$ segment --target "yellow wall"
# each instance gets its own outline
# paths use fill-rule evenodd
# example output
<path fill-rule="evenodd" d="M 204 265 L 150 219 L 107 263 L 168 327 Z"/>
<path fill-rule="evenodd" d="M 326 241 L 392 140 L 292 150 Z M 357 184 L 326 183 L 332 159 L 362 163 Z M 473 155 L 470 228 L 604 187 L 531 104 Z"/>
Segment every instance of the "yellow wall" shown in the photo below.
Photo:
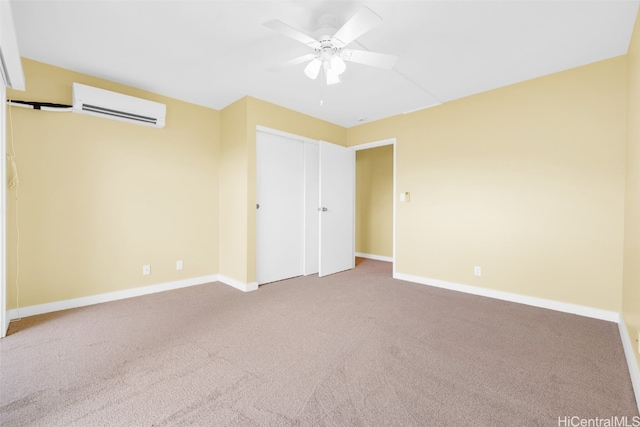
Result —
<path fill-rule="evenodd" d="M 346 132 L 344 128 L 246 96 L 222 111 L 201 107 L 30 60 L 23 59 L 28 92 L 9 92 L 16 99 L 70 104 L 72 81 L 161 102 L 167 104 L 167 124 L 163 130 L 76 114 L 45 112 L 15 107 L 10 111 L 21 184 L 19 191 L 20 258 L 19 301 L 15 300 L 16 249 L 15 192 L 8 193 L 8 308 L 28 306 L 219 273 L 244 283 L 255 282 L 255 138 L 256 124 L 312 138 L 346 144 Z M 151 264 L 152 275 L 146 277 L 141 274 L 143 264 Z M 184 271 L 175 271 L 175 261 L 184 260 Z"/>
<path fill-rule="evenodd" d="M 617 311 L 622 310 L 623 234 L 626 141 L 637 154 L 638 138 L 626 133 L 627 93 L 627 59 L 620 57 L 455 101 L 442 106 L 346 129 L 248 96 L 219 112 L 25 59 L 28 92 L 13 94 L 20 99 L 71 103 L 71 82 L 75 81 L 167 103 L 167 127 L 161 130 L 70 113 L 48 113 L 12 107 L 16 153 L 20 170 L 20 307 L 216 273 L 247 283 L 255 282 L 255 131 L 257 125 L 349 146 L 396 137 L 397 191 L 411 191 L 411 203 L 397 203 L 396 268 L 398 272 Z M 15 206 L 12 191 L 8 198 L 8 305 L 15 308 Z M 625 309 L 631 319 L 637 308 L 633 266 L 625 269 Z M 636 208 L 628 204 L 626 257 L 634 260 L 633 220 Z M 143 278 L 140 266 L 151 263 L 153 275 Z M 176 258 L 186 262 L 183 272 L 174 271 Z M 472 276 L 475 264 L 483 267 L 483 277 Z M 627 182 L 635 183 L 633 168 L 628 168 Z"/>
<path fill-rule="evenodd" d="M 221 111 L 220 169 L 219 173 L 220 183 L 220 232 L 220 274 L 244 283 L 252 282 L 247 275 L 248 253 L 247 249 L 248 227 L 247 195 L 248 187 L 248 173 L 247 110 L 247 98 L 242 98 Z"/>
<path fill-rule="evenodd" d="M 356 252 L 366 254 L 387 257 L 393 257 L 393 145 L 389 145 L 368 149 L 356 151 Z"/>
<path fill-rule="evenodd" d="M 396 272 L 616 311 L 621 310 L 626 121 L 626 58 L 619 57 L 447 103 L 441 106 L 348 129 L 348 146 L 396 137 L 396 183 L 398 192 L 411 191 L 411 202 L 396 204 Z M 482 266 L 482 277 L 473 276 L 473 266 Z"/>
<path fill-rule="evenodd" d="M 219 112 L 23 58 L 27 92 L 8 92 L 15 99 L 71 104 L 72 82 L 78 82 L 167 104 L 166 128 L 158 129 L 78 114 L 37 111 L 16 107 L 11 108 L 10 119 L 13 124 L 8 130 L 8 152 L 12 153 L 11 134 L 14 143 L 20 178 L 18 194 L 20 240 L 19 306 L 28 306 L 218 273 L 218 178 Z M 16 308 L 16 236 L 15 192 L 8 189 L 7 211 L 8 257 L 7 308 Z M 151 276 L 142 276 L 142 264 L 151 264 Z M 184 270 L 176 272 L 175 263 L 180 258 L 184 263 Z"/>
<path fill-rule="evenodd" d="M 628 95 L 627 127 L 626 178 L 624 256 L 624 274 L 622 308 L 624 320 L 632 343 L 634 343 L 640 328 L 640 117 L 640 20 L 637 19 L 627 57 Z"/>

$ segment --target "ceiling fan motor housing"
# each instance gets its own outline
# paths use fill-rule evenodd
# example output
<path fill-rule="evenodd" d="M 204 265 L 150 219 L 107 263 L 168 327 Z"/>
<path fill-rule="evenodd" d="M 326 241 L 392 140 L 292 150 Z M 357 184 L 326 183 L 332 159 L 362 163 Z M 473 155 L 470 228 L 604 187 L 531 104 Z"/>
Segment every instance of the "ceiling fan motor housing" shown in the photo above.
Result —
<path fill-rule="evenodd" d="M 324 38 L 320 40 L 320 47 L 316 48 L 317 55 L 316 57 L 321 60 L 328 60 L 334 55 L 339 53 L 343 49 L 336 47 L 330 38 Z"/>
<path fill-rule="evenodd" d="M 317 29 L 314 34 L 315 38 L 321 42 L 325 39 L 330 40 L 333 36 L 338 30 L 339 26 L 338 21 L 333 15 L 328 14 L 324 14 L 319 17 L 317 23 Z"/>

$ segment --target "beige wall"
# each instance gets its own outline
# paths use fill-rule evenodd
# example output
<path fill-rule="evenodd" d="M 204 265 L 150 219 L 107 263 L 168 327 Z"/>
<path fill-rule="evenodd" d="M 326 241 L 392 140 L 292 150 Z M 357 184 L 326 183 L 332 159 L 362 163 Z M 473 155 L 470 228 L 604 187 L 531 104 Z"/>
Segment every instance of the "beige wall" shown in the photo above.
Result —
<path fill-rule="evenodd" d="M 248 189 L 248 173 L 247 108 L 247 98 L 242 98 L 221 111 L 220 164 L 219 178 L 221 183 L 219 193 L 220 221 L 219 228 L 220 238 L 220 274 L 244 283 L 252 282 L 247 275 L 248 251 L 247 247 L 248 229 L 247 193 Z"/>
<path fill-rule="evenodd" d="M 624 273 L 622 303 L 623 316 L 632 343 L 634 343 L 640 329 L 640 117 L 640 21 L 637 19 L 627 57 L 628 95 L 627 127 L 626 178 L 624 257 Z"/>
<path fill-rule="evenodd" d="M 20 248 L 19 303 L 22 307 L 218 273 L 218 180 L 219 112 L 23 58 L 27 92 L 8 92 L 15 99 L 71 104 L 72 81 L 149 99 L 167 104 L 167 121 L 164 130 L 77 114 L 38 111 L 12 107 L 10 116 L 13 132 L 8 130 L 8 153 L 12 152 L 11 137 L 12 133 L 20 176 L 19 199 Z M 9 189 L 7 204 L 7 245 L 8 259 L 7 308 L 16 308 L 16 236 L 15 192 Z M 142 276 L 142 264 L 151 264 L 151 276 Z M 175 271 L 176 259 L 184 260 L 184 271 Z"/>
<path fill-rule="evenodd" d="M 393 144 L 380 147 L 356 151 L 356 252 L 366 254 L 387 257 L 393 257 Z"/>
<path fill-rule="evenodd" d="M 621 310 L 626 121 L 626 58 L 613 59 L 555 74 L 445 104 L 441 106 L 348 129 L 348 146 L 396 137 L 397 192 L 411 191 L 411 202 L 396 204 L 396 272 L 616 311 Z M 473 266 L 482 266 L 483 277 L 473 276 Z"/>

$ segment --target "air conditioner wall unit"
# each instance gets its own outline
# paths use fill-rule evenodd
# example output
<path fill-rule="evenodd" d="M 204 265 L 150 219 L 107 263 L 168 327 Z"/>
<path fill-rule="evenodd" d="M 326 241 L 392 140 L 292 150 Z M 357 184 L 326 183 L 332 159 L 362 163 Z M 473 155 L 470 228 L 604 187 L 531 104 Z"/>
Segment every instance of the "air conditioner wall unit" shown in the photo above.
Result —
<path fill-rule="evenodd" d="M 129 122 L 162 129 L 165 125 L 166 109 L 166 105 L 159 103 L 123 94 L 93 87 L 77 83 L 73 83 L 73 112 L 91 115 L 116 120 Z"/>

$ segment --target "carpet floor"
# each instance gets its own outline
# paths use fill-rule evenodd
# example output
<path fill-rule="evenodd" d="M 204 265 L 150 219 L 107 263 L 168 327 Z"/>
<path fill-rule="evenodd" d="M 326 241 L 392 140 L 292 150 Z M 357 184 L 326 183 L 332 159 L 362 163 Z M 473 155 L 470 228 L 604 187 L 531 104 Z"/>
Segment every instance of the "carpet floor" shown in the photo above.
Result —
<path fill-rule="evenodd" d="M 351 425 L 374 426 L 559 426 L 563 420 L 627 417 L 629 424 L 638 414 L 617 324 L 392 279 L 390 263 L 359 259 L 356 269 L 324 278 L 302 277 L 264 285 L 257 291 L 245 294 L 219 282 L 27 318 L 11 324 L 8 336 L 0 341 L 0 426 L 340 426 Z"/>

